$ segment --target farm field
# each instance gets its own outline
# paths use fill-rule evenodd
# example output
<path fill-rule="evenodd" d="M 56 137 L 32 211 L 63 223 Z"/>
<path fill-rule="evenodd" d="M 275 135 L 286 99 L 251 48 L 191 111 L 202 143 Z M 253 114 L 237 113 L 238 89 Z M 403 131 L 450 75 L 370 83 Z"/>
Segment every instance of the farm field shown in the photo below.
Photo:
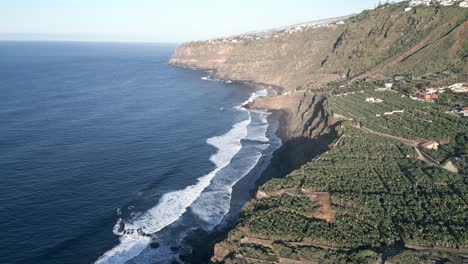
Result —
<path fill-rule="evenodd" d="M 338 129 L 340 136 L 331 149 L 315 160 L 306 164 L 286 177 L 271 180 L 259 189 L 259 199 L 253 201 L 246 206 L 240 225 L 230 235 L 230 239 L 222 244 L 227 248 L 236 243 L 237 253 L 255 260 L 275 261 L 281 258 L 296 260 L 329 260 L 333 263 L 343 261 L 366 263 L 376 261 L 383 249 L 391 245 L 400 245 L 404 247 L 441 248 L 456 263 L 459 259 L 452 253 L 466 250 L 468 246 L 467 217 L 468 184 L 466 176 L 450 172 L 419 160 L 414 144 L 369 133 L 365 128 L 418 143 L 429 140 L 450 141 L 466 133 L 467 123 L 464 119 L 447 114 L 437 105 L 404 98 L 394 93 L 369 91 L 345 96 L 335 96 L 328 99 L 333 112 L 350 119 L 342 122 Z M 381 98 L 385 101 L 376 105 L 364 101 L 367 97 Z M 405 111 L 399 115 L 379 116 L 375 115 L 401 109 Z M 404 251 L 393 259 L 405 258 L 414 253 Z M 363 250 L 346 252 L 352 248 L 358 248 Z"/>
<path fill-rule="evenodd" d="M 365 92 L 356 92 L 352 94 L 344 94 L 329 97 L 330 106 L 334 113 L 351 119 L 356 123 L 375 131 L 421 142 L 432 140 L 437 141 L 449 141 L 459 135 L 465 133 L 468 129 L 468 119 L 452 115 L 444 112 L 452 109 L 434 103 L 424 102 L 411 99 L 407 97 L 403 97 L 392 91 L 367 91 Z M 366 102 L 366 98 L 382 99 L 384 102 L 378 103 Z"/>

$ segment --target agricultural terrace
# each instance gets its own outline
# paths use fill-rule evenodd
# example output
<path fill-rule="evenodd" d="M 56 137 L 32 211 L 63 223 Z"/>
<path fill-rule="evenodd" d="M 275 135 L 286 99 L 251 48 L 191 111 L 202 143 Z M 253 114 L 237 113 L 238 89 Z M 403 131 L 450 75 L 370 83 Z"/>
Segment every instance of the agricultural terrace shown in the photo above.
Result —
<path fill-rule="evenodd" d="M 429 165 L 417 159 L 417 154 L 413 147 L 399 141 L 369 134 L 352 126 L 348 120 L 340 128 L 341 137 L 333 148 L 318 159 L 307 164 L 287 177 L 270 181 L 260 188 L 265 196 L 246 207 L 241 226 L 235 231 L 243 234 L 239 237 L 248 237 L 263 241 L 281 241 L 296 255 L 305 247 L 323 246 L 341 248 L 375 248 L 401 241 L 407 245 L 434 246 L 453 248 L 468 246 L 468 236 L 466 229 L 468 218 L 466 211 L 468 196 L 468 185 L 465 177 Z M 331 209 L 327 209 L 332 218 L 330 222 L 320 217 L 325 211 L 325 205 L 312 198 L 324 194 L 331 196 Z M 275 251 L 274 247 L 268 250 Z"/>
<path fill-rule="evenodd" d="M 450 142 L 458 135 L 467 133 L 468 129 L 468 119 L 445 113 L 448 110 L 452 110 L 434 103 L 413 100 L 407 97 L 403 97 L 396 93 L 391 91 L 367 91 L 363 92 L 357 92 L 350 94 L 343 94 L 329 97 L 329 101 L 331 108 L 334 113 L 345 117 L 364 127 L 378 132 L 392 135 L 415 141 L 422 142 L 431 140 L 445 142 Z M 377 98 L 384 100 L 380 103 L 366 102 L 366 98 Z"/>

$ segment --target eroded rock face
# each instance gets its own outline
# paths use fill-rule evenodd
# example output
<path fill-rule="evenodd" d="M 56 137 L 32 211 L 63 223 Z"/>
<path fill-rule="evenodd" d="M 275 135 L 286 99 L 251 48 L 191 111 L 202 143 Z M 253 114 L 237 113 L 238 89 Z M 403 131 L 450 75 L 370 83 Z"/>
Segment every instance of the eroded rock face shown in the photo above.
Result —
<path fill-rule="evenodd" d="M 216 69 L 222 66 L 230 56 L 232 52 L 235 48 L 235 44 L 210 44 L 207 42 L 192 42 L 190 43 L 185 43 L 178 47 L 174 54 L 169 62 L 170 63 L 183 66 L 200 68 L 207 69 Z"/>
<path fill-rule="evenodd" d="M 183 66 L 207 69 L 216 69 L 218 78 L 242 81 L 250 81 L 280 86 L 288 90 L 293 90 L 304 83 L 315 82 L 323 83 L 338 78 L 340 74 L 318 72 L 321 66 L 322 56 L 327 53 L 335 40 L 335 30 L 340 30 L 341 27 L 335 27 L 313 28 L 303 31 L 280 35 L 276 38 L 258 40 L 254 39 L 236 43 L 230 42 L 219 42 L 201 41 L 185 43 L 178 47 L 169 63 Z M 307 39 L 315 32 L 319 35 L 314 39 Z"/>
<path fill-rule="evenodd" d="M 221 245 L 217 244 L 216 244 L 214 248 L 214 254 L 211 260 L 213 262 L 218 263 L 222 263 L 225 259 L 231 252 L 228 250 L 222 247 Z"/>
<path fill-rule="evenodd" d="M 248 104 L 245 108 L 255 109 L 278 110 L 284 112 L 278 133 L 284 142 L 292 139 L 301 137 L 308 138 L 312 138 L 318 135 L 329 132 L 329 127 L 334 121 L 329 115 L 323 107 L 324 97 L 319 95 L 306 93 L 303 92 L 293 93 L 294 94 L 258 98 L 253 102 Z"/>

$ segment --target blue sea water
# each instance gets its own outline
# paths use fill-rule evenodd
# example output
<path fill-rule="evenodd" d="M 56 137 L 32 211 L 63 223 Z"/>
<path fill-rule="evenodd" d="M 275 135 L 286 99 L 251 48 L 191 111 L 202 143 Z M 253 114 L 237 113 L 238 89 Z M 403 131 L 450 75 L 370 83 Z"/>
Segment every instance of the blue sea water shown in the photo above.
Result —
<path fill-rule="evenodd" d="M 174 45 L 152 44 L 31 42 L 0 42 L 0 241 L 0 263 L 166 263 L 171 263 L 183 251 L 189 250 L 182 240 L 189 230 L 200 228 L 209 230 L 222 222 L 232 203 L 232 189 L 238 181 L 251 176 L 252 170 L 278 146 L 279 141 L 274 135 L 274 122 L 265 111 L 248 111 L 239 106 L 255 96 L 273 94 L 272 90 L 265 87 L 203 79 L 210 73 L 175 67 L 166 63 L 175 49 Z M 118 232 L 119 222 L 125 225 L 126 232 Z M 156 249 L 148 246 L 155 241 L 161 246 Z"/>

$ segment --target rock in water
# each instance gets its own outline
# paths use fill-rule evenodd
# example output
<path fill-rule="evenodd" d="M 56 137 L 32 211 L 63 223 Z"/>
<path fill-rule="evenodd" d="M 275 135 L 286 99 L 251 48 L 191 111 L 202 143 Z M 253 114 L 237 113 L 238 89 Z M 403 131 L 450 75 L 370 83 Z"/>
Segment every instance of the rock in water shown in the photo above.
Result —
<path fill-rule="evenodd" d="M 151 242 L 150 245 L 151 248 L 156 249 L 160 247 L 160 244 L 157 242 Z"/>

